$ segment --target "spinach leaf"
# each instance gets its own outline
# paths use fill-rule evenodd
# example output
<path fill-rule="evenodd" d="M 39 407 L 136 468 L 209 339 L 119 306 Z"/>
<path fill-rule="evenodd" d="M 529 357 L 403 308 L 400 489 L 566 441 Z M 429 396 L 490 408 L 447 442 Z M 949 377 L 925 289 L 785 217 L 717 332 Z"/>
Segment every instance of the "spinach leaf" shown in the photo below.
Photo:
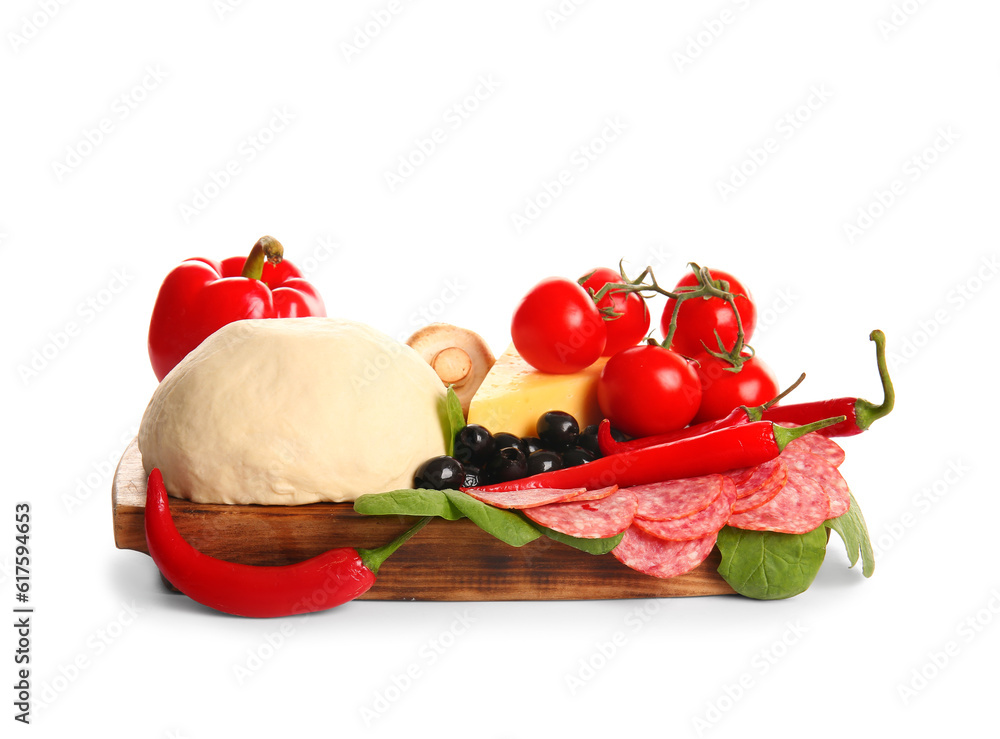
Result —
<path fill-rule="evenodd" d="M 362 495 L 354 502 L 354 510 L 360 514 L 370 515 L 436 516 L 449 520 L 455 520 L 465 517 L 460 511 L 454 507 L 449 499 L 442 491 L 423 489 L 402 489 L 383 493 Z"/>
<path fill-rule="evenodd" d="M 445 490 L 444 493 L 454 507 L 486 532 L 512 546 L 519 547 L 536 539 L 541 535 L 537 528 L 519 515 L 509 510 L 500 509 L 481 502 L 462 492 L 455 490 Z"/>
<path fill-rule="evenodd" d="M 856 564 L 860 556 L 863 565 L 862 572 L 865 577 L 869 577 L 873 574 L 875 562 L 872 546 L 864 517 L 853 495 L 851 495 L 849 511 L 840 516 L 826 521 L 824 526 L 837 532 L 843 541 L 852 567 Z"/>
<path fill-rule="evenodd" d="M 449 456 L 453 455 L 454 449 L 455 436 L 466 424 L 460 401 L 452 386 L 449 386 L 445 396 L 439 404 L 439 414 L 445 439 L 445 454 Z"/>
<path fill-rule="evenodd" d="M 824 559 L 827 539 L 824 525 L 806 534 L 789 534 L 738 529 L 726 526 L 719 533 L 717 544 L 723 556 L 718 571 L 735 591 L 745 596 L 758 599 L 779 599 L 794 596 L 806 590 L 814 579 Z"/>
<path fill-rule="evenodd" d="M 623 537 L 624 532 L 615 536 L 607 538 L 591 539 L 580 538 L 564 534 L 542 526 L 538 524 L 534 524 L 544 535 L 556 541 L 594 555 L 600 555 L 607 554 L 616 547 Z"/>

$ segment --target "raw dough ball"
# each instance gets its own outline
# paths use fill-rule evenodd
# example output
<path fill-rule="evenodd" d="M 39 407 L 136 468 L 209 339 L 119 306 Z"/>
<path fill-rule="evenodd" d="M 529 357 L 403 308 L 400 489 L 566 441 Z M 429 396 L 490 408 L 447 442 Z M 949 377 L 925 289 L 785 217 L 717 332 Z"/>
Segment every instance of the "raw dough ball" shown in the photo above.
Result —
<path fill-rule="evenodd" d="M 158 466 L 171 495 L 202 503 L 297 505 L 322 501 L 351 501 L 363 494 L 412 487 L 414 471 L 428 458 L 446 453 L 439 408 L 446 390 L 435 372 L 414 350 L 361 323 L 329 318 L 240 320 L 226 325 L 203 342 L 166 376 L 154 393 L 141 422 L 138 441 L 146 474 Z"/>

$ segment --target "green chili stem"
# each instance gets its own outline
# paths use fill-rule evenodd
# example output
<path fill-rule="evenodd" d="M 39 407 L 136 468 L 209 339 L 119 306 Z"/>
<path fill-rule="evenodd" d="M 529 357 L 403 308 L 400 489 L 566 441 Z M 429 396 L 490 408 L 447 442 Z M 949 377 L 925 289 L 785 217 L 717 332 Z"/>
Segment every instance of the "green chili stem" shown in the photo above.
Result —
<path fill-rule="evenodd" d="M 883 402 L 877 405 L 859 397 L 855 404 L 856 424 L 859 429 L 866 430 L 877 420 L 889 414 L 893 410 L 895 397 L 894 390 L 888 370 L 885 351 L 885 334 L 880 330 L 876 329 L 870 333 L 870 338 L 876 345 L 876 352 L 879 374 L 883 391 Z"/>
<path fill-rule="evenodd" d="M 412 527 L 395 539 L 387 544 L 374 549 L 356 549 L 363 563 L 373 574 L 378 575 L 378 570 L 382 563 L 404 543 L 431 520 L 434 516 L 428 516 L 422 518 Z"/>
<path fill-rule="evenodd" d="M 791 442 L 811 432 L 824 428 L 838 424 L 846 420 L 846 416 L 842 415 L 825 419 L 812 423 L 796 427 L 788 428 L 772 423 L 773 432 L 779 451 L 783 450 Z"/>

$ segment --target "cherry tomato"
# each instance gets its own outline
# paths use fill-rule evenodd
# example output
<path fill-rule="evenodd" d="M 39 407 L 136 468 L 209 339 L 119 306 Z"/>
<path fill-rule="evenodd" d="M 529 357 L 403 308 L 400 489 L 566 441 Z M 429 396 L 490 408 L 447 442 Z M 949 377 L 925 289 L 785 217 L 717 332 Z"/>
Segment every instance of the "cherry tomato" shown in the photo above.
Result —
<path fill-rule="evenodd" d="M 743 363 L 739 372 L 733 372 L 726 369 L 732 365 L 711 355 L 701 354 L 694 359 L 702 388 L 702 397 L 700 407 L 692 422 L 699 423 L 724 417 L 735 408 L 741 405 L 752 407 L 760 405 L 776 397 L 779 393 L 778 383 L 773 372 L 762 360 L 755 356 L 748 359 Z"/>
<path fill-rule="evenodd" d="M 714 351 L 719 349 L 715 334 L 717 330 L 727 352 L 735 346 L 738 335 L 736 318 L 729 304 L 718 297 L 689 299 L 682 302 L 677 319 L 677 328 L 671 343 L 671 349 L 685 356 L 692 357 L 705 351 L 705 346 Z M 709 269 L 710 273 L 715 280 L 726 280 L 729 284 L 729 291 L 736 296 L 734 301 L 743 326 L 744 340 L 748 342 L 753 332 L 757 320 L 756 307 L 749 291 L 732 275 L 721 270 Z M 661 330 L 665 340 L 676 300 L 670 299 L 666 304 L 661 320 Z M 680 280 L 676 287 L 698 285 L 697 276 L 692 272 Z"/>
<path fill-rule="evenodd" d="M 648 436 L 682 428 L 690 422 L 699 408 L 702 394 L 700 381 L 693 365 L 681 355 L 660 346 L 646 344 L 623 350 L 610 358 L 604 368 L 598 382 L 598 401 L 602 412 L 613 425 L 631 436 Z"/>
<path fill-rule="evenodd" d="M 553 277 L 542 281 L 529 291 L 515 309 L 511 326 L 512 341 L 521 357 L 538 371 L 555 374 L 563 374 L 576 372 L 590 365 L 600 357 L 606 342 L 605 323 L 590 295 L 575 280 Z"/>
<path fill-rule="evenodd" d="M 637 293 L 608 292 L 597 304 L 598 309 L 610 307 L 621 316 L 605 321 L 605 326 L 607 333 L 607 341 L 601 356 L 610 356 L 626 348 L 637 345 L 646 335 L 650 322 L 650 314 L 643 298 Z M 591 289 L 596 293 L 608 283 L 620 283 L 622 279 L 620 273 L 608 268 L 599 268 L 582 284 L 585 289 Z"/>

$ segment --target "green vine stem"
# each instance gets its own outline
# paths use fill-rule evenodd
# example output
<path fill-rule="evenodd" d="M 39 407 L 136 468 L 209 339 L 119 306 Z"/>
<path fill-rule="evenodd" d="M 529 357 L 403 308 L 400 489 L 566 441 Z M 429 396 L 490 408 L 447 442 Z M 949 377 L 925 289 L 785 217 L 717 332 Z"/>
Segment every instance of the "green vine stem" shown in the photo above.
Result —
<path fill-rule="evenodd" d="M 734 371 L 739 371 L 745 361 L 753 356 L 753 349 L 745 343 L 745 334 L 741 317 L 735 303 L 736 294 L 730 292 L 728 281 L 713 278 L 709 269 L 691 261 L 688 265 L 698 279 L 698 285 L 677 287 L 676 292 L 665 289 L 659 285 L 651 267 L 647 266 L 636 279 L 629 279 L 621 261 L 618 268 L 623 281 L 619 283 L 607 283 L 599 290 L 587 289 L 596 304 L 610 293 L 638 293 L 644 298 L 659 294 L 675 301 L 667 333 L 662 343 L 650 339 L 649 343 L 655 343 L 669 349 L 676 331 L 678 314 L 683 301 L 698 298 L 716 297 L 725 301 L 733 312 L 737 326 L 737 339 L 732 349 L 727 350 L 717 332 L 718 351 L 702 344 L 707 353 L 729 363 Z M 605 320 L 614 320 L 620 316 L 612 307 L 600 308 Z M 579 283 L 583 284 L 593 273 L 581 277 Z"/>

